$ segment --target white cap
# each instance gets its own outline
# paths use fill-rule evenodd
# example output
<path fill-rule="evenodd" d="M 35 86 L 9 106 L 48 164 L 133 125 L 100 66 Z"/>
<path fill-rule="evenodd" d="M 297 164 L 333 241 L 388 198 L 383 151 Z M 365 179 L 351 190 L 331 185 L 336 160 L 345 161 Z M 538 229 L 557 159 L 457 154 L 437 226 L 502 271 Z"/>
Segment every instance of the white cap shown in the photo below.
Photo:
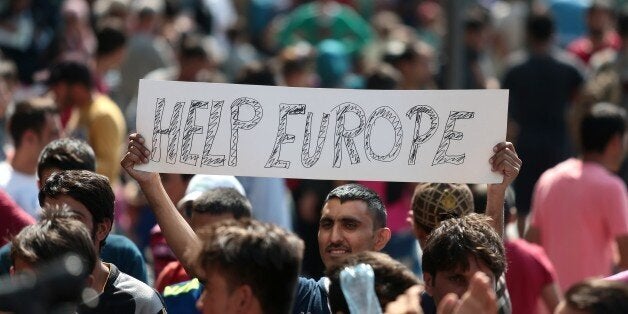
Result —
<path fill-rule="evenodd" d="M 185 196 L 178 202 L 177 207 L 179 208 L 186 202 L 195 200 L 206 191 L 218 188 L 232 188 L 236 190 L 245 197 L 246 195 L 245 190 L 239 181 L 234 176 L 216 175 L 195 175 L 190 181 L 186 190 Z"/>

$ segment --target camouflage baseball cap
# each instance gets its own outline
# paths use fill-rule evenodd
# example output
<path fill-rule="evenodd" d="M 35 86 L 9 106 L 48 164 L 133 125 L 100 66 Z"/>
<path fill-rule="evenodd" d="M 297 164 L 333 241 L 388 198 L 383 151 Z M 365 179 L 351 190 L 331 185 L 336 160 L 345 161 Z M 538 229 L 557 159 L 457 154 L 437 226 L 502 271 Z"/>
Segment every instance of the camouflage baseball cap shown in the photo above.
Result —
<path fill-rule="evenodd" d="M 470 188 L 465 184 L 437 183 L 425 183 L 417 185 L 415 189 L 412 201 L 413 218 L 414 222 L 418 224 L 428 232 L 437 227 L 441 221 L 451 218 L 464 216 L 474 211 L 474 206 L 473 197 Z"/>

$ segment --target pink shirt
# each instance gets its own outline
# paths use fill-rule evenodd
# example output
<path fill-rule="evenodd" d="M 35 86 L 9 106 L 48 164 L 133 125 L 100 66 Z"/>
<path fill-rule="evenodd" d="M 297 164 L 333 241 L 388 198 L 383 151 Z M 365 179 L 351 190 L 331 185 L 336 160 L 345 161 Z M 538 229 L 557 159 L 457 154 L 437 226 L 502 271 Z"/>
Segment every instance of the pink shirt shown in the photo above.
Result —
<path fill-rule="evenodd" d="M 597 163 L 587 162 L 571 158 L 546 171 L 537 182 L 533 196 L 531 225 L 539 229 L 541 244 L 555 267 L 560 288 L 564 292 L 573 284 L 589 277 L 610 275 L 613 262 L 612 255 L 612 246 L 617 236 L 628 234 L 628 199 L 626 187 L 622 180 Z"/>

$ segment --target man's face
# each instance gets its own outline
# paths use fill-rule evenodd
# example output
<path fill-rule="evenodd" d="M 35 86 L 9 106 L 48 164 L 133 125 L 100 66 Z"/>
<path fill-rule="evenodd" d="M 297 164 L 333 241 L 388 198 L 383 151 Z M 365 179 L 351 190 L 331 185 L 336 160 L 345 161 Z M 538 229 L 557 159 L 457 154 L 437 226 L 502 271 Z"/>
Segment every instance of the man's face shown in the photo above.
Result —
<path fill-rule="evenodd" d="M 12 275 L 19 273 L 24 271 L 33 269 L 33 265 L 30 264 L 26 262 L 21 258 L 17 257 L 14 262 L 10 270 Z"/>
<path fill-rule="evenodd" d="M 384 247 L 389 238 L 389 230 L 386 228 L 375 228 L 373 219 L 364 201 L 357 200 L 345 201 L 342 205 L 339 199 L 333 198 L 327 202 L 323 208 L 319 225 L 318 239 L 319 247 L 319 251 L 324 264 L 327 268 L 343 260 L 349 254 L 367 251 L 379 251 Z"/>
<path fill-rule="evenodd" d="M 605 9 L 599 9 L 591 10 L 588 15 L 586 20 L 589 31 L 590 34 L 595 37 L 602 37 L 607 29 L 612 25 L 612 15 L 610 11 Z"/>
<path fill-rule="evenodd" d="M 70 91 L 70 86 L 66 83 L 59 82 L 55 84 L 50 87 L 51 92 L 52 90 L 52 95 L 55 101 L 61 110 L 65 109 L 72 106 L 72 99 Z"/>
<path fill-rule="evenodd" d="M 67 205 L 72 212 L 76 214 L 76 218 L 82 222 L 87 228 L 92 236 L 92 237 L 97 253 L 100 249 L 100 241 L 106 238 L 110 230 L 110 226 L 105 222 L 95 224 L 93 216 L 89 210 L 83 204 L 69 196 L 65 195 L 60 195 L 55 198 L 47 197 L 45 199 L 45 205 L 53 206 L 56 205 L 58 206 Z"/>
<path fill-rule="evenodd" d="M 208 269 L 205 286 L 202 294 L 196 304 L 197 309 L 204 314 L 212 314 L 216 313 L 220 314 L 224 313 L 225 314 L 236 313 L 238 309 L 238 300 L 236 295 L 229 286 L 225 277 L 217 269 Z"/>
<path fill-rule="evenodd" d="M 45 205 L 53 206 L 55 205 L 59 206 L 66 205 L 71 209 L 71 211 L 77 215 L 77 219 L 81 221 L 87 228 L 91 232 L 89 233 L 93 232 L 94 226 L 93 217 L 90 211 L 81 203 L 69 196 L 65 195 L 60 195 L 55 198 L 49 197 L 45 197 Z"/>
<path fill-rule="evenodd" d="M 433 297 L 436 304 L 437 304 L 441 301 L 443 297 L 449 293 L 454 293 L 460 297 L 466 292 L 473 276 L 477 271 L 481 271 L 489 277 L 491 287 L 495 287 L 496 280 L 494 275 L 491 271 L 482 261 L 469 255 L 468 259 L 469 267 L 466 271 L 461 269 L 457 269 L 452 271 L 439 271 L 433 276 L 428 273 L 424 273 L 424 277 L 426 285 L 426 291 Z"/>
<path fill-rule="evenodd" d="M 222 221 L 229 219 L 234 219 L 234 216 L 230 213 L 226 213 L 214 215 L 207 213 L 201 213 L 193 211 L 191 216 L 190 223 L 191 226 L 194 231 L 197 231 L 202 228 L 213 224 Z"/>
<path fill-rule="evenodd" d="M 42 129 L 38 135 L 39 144 L 40 152 L 48 144 L 53 141 L 60 138 L 62 134 L 62 130 L 60 118 L 59 114 L 46 114 L 46 121 Z"/>

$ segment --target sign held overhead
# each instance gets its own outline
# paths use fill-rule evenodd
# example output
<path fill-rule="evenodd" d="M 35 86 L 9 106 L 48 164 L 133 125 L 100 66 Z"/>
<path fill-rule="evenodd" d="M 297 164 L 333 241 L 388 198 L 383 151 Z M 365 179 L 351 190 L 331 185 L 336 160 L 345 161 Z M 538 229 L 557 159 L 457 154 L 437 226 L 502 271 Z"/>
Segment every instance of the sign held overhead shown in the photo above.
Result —
<path fill-rule="evenodd" d="M 402 91 L 324 89 L 140 80 L 136 129 L 145 137 L 150 152 L 150 163 L 137 167 L 141 170 L 176 173 L 198 173 L 291 178 L 433 182 L 496 183 L 503 179 L 491 171 L 489 161 L 494 145 L 504 140 L 506 131 L 508 90 Z"/>

